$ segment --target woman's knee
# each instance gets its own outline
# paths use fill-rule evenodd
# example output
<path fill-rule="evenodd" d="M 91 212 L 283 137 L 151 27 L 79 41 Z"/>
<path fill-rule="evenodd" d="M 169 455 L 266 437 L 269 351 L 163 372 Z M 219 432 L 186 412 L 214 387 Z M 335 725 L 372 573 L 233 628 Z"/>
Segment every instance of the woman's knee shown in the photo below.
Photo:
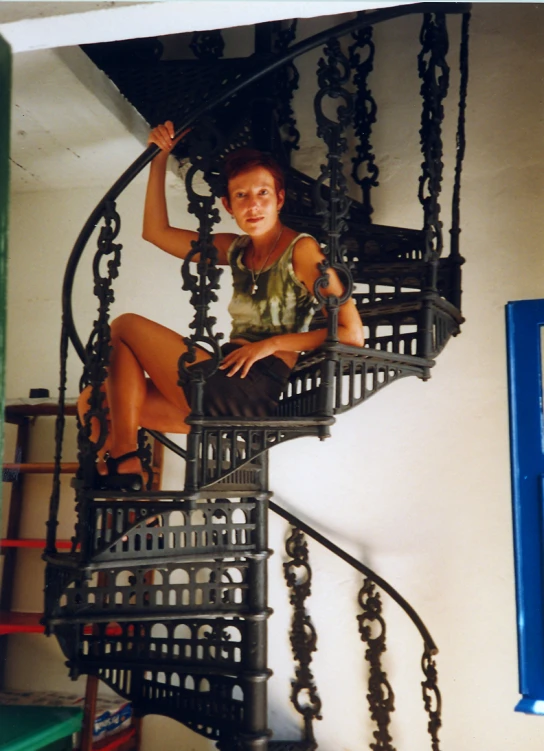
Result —
<path fill-rule="evenodd" d="M 138 330 L 147 319 L 135 313 L 124 313 L 114 319 L 110 325 L 110 330 L 111 338 L 121 338 L 125 337 L 133 332 Z"/>

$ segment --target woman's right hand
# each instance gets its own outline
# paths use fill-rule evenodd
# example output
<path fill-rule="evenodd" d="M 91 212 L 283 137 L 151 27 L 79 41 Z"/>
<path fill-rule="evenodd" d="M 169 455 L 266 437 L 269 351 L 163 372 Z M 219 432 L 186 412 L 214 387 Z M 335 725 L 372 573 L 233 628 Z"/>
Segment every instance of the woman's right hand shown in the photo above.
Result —
<path fill-rule="evenodd" d="M 169 154 L 174 147 L 192 128 L 188 128 L 181 133 L 178 137 L 174 138 L 175 130 L 174 125 L 172 121 L 167 121 L 163 124 L 161 124 L 152 129 L 148 138 L 148 146 L 154 144 L 158 146 L 162 152 Z"/>

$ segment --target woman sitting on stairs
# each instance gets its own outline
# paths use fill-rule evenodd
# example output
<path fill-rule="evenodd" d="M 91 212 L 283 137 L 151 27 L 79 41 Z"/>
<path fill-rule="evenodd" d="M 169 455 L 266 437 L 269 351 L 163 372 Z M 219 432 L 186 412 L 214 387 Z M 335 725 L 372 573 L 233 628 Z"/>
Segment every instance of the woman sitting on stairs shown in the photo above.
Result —
<path fill-rule="evenodd" d="M 300 234 L 282 224 L 279 213 L 285 201 L 284 179 L 281 169 L 269 155 L 250 149 L 242 149 L 228 156 L 224 169 L 228 187 L 222 205 L 234 218 L 243 234 L 216 233 L 214 239 L 219 265 L 230 266 L 233 276 L 233 294 L 229 309 L 232 319 L 230 341 L 222 347 L 223 358 L 218 370 L 206 382 L 204 392 L 204 413 L 213 416 L 265 416 L 273 411 L 300 352 L 317 348 L 326 340 L 327 329 L 307 331 L 318 303 L 313 295 L 314 283 L 321 274 L 317 266 L 325 259 L 316 239 L 306 234 Z M 105 389 L 109 414 L 109 436 L 99 455 L 98 470 L 103 488 L 139 490 L 142 486 L 142 469 L 137 450 L 137 430 L 142 426 L 168 433 L 189 433 L 190 426 L 184 421 L 191 412 L 188 399 L 190 386 L 179 388 L 178 360 L 187 349 L 182 335 L 137 314 L 122 314 L 111 323 L 112 349 Z M 151 164 L 144 209 L 143 238 L 170 254 L 184 260 L 198 236 L 196 232 L 173 227 L 169 224 L 165 193 L 166 167 L 169 153 L 181 137 L 174 139 L 174 125 L 169 121 L 151 130 L 148 142 L 161 148 Z M 341 342 L 357 346 L 364 345 L 363 325 L 351 298 L 339 310 L 338 336 Z M 343 287 L 335 272 L 329 269 L 329 284 L 324 294 L 341 296 Z M 89 386 L 80 395 L 79 408 L 81 418 L 88 410 Z M 195 362 L 210 360 L 209 353 L 198 347 Z M 91 441 L 98 438 L 98 421 L 92 419 Z"/>

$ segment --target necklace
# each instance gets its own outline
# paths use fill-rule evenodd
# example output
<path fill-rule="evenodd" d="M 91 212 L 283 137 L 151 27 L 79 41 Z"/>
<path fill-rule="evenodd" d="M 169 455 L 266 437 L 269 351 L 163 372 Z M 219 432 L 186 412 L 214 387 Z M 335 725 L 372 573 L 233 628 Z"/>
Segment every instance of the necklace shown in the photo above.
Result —
<path fill-rule="evenodd" d="M 252 281 L 250 292 L 251 296 L 255 295 L 258 290 L 258 282 L 259 278 L 262 273 L 264 268 L 277 246 L 283 232 L 283 226 L 282 226 L 278 235 L 259 272 L 255 275 L 254 269 L 250 269 Z"/>

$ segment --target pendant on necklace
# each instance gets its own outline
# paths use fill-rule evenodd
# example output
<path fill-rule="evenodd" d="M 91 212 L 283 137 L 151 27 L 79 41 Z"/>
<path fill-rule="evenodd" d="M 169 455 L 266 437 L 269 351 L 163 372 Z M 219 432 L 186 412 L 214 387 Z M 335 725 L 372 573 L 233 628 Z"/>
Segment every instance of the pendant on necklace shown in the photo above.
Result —
<path fill-rule="evenodd" d="M 258 285 L 255 281 L 251 286 L 251 290 L 250 293 L 252 296 L 256 294 L 258 290 Z"/>

